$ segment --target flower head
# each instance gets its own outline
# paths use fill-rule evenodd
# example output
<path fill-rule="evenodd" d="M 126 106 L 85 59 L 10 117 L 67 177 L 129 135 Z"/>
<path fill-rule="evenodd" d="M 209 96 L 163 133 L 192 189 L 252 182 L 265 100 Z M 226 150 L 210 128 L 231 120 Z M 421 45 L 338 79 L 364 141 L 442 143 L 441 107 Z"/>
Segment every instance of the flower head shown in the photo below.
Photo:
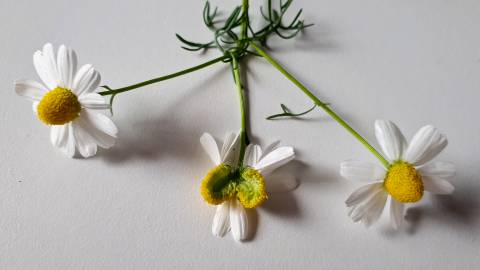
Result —
<path fill-rule="evenodd" d="M 423 196 L 425 190 L 437 194 L 451 194 L 454 190 L 453 185 L 447 181 L 455 175 L 455 169 L 452 164 L 443 162 L 431 162 L 448 144 L 446 137 L 438 132 L 436 128 L 430 125 L 421 128 L 414 136 L 409 145 L 404 136 L 395 124 L 389 121 L 377 120 L 375 124 L 375 133 L 382 150 L 391 165 L 386 169 L 367 162 L 355 161 L 347 161 L 342 163 L 340 172 L 342 176 L 348 179 L 367 180 L 378 181 L 359 188 L 347 199 L 346 203 L 349 208 L 349 215 L 356 222 L 362 222 L 367 226 L 372 224 L 380 217 L 389 196 L 390 198 L 390 215 L 393 226 L 397 228 L 402 224 L 405 204 L 419 202 Z"/>
<path fill-rule="evenodd" d="M 227 134 L 222 148 L 219 149 L 215 140 L 210 134 L 206 133 L 200 139 L 201 144 L 216 166 L 209 172 L 202 182 L 201 189 L 201 196 L 210 204 L 217 205 L 212 228 L 212 233 L 216 236 L 223 237 L 230 229 L 235 240 L 240 241 L 248 238 L 248 219 L 245 209 L 258 207 L 268 199 L 268 192 L 292 190 L 298 186 L 295 178 L 286 176 L 276 179 L 270 174 L 276 169 L 294 159 L 295 155 L 292 147 L 272 147 L 263 154 L 259 145 L 248 145 L 245 152 L 245 157 L 242 164 L 238 165 L 239 145 L 239 137 L 232 133 Z"/>
<path fill-rule="evenodd" d="M 100 74 L 90 65 L 84 65 L 77 70 L 77 56 L 74 50 L 63 45 L 60 46 L 56 56 L 52 45 L 48 43 L 44 45 L 43 49 L 34 53 L 33 60 L 34 66 L 42 82 L 38 82 L 31 80 L 15 80 L 15 90 L 17 94 L 33 102 L 33 109 L 40 121 L 51 127 L 51 143 L 68 156 L 73 158 L 76 148 L 83 157 L 89 157 L 95 155 L 97 151 L 97 146 L 104 148 L 109 148 L 114 145 L 118 131 L 114 123 L 101 112 L 109 108 L 109 104 L 98 94 L 94 92 L 98 87 L 100 82 Z"/>

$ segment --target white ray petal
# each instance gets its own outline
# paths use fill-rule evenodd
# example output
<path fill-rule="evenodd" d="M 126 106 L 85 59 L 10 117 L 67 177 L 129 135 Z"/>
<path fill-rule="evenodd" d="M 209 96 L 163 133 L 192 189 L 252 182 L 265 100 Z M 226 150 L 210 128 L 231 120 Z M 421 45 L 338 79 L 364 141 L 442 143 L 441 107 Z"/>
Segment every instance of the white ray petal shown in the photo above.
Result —
<path fill-rule="evenodd" d="M 212 161 L 215 165 L 219 165 L 221 162 L 220 152 L 219 151 L 218 146 L 213 136 L 208 133 L 204 133 L 200 138 L 200 142 L 203 148 Z"/>
<path fill-rule="evenodd" d="M 406 140 L 404 136 L 399 129 L 393 122 L 389 121 L 381 120 L 377 120 L 375 123 L 375 134 L 378 142 L 389 161 L 393 161 L 397 160 L 401 158 L 405 149 L 407 145 Z"/>
<path fill-rule="evenodd" d="M 349 180 L 353 180 L 372 181 L 382 180 L 385 178 L 386 172 L 383 168 L 375 164 L 368 162 L 353 160 L 349 160 L 341 163 L 340 172 L 341 176 Z"/>
<path fill-rule="evenodd" d="M 77 56 L 74 50 L 65 46 L 66 45 L 61 45 L 58 50 L 57 57 L 57 65 L 59 81 L 59 86 L 68 89 L 72 89 L 74 76 L 76 72 L 77 66 Z"/>
<path fill-rule="evenodd" d="M 287 163 L 295 158 L 295 153 L 293 147 L 279 147 L 260 159 L 260 160 L 254 167 L 255 169 L 260 171 L 263 174 L 267 174 L 280 167 Z"/>
<path fill-rule="evenodd" d="M 362 219 L 362 223 L 366 226 L 368 227 L 370 226 L 377 221 L 380 217 L 386 204 L 386 203 L 388 196 L 386 192 L 379 192 L 373 197 L 373 201 L 372 202 L 366 210 L 366 213 Z"/>
<path fill-rule="evenodd" d="M 235 240 L 240 241 L 245 240 L 248 236 L 248 221 L 246 211 L 242 205 L 235 199 L 232 199 L 230 205 L 230 223 L 232 235 Z"/>
<path fill-rule="evenodd" d="M 255 145 L 251 144 L 247 146 L 245 154 L 244 165 L 247 166 L 251 167 L 255 167 L 259 161 L 262 155 L 262 151 L 260 146 L 259 145 Z"/>
<path fill-rule="evenodd" d="M 446 136 L 440 133 L 434 126 L 428 125 L 429 126 L 422 127 L 414 136 L 404 156 L 405 160 L 416 166 L 420 166 L 428 162 L 434 158 L 447 146 L 448 142 Z"/>
<path fill-rule="evenodd" d="M 15 92 L 16 90 L 17 95 L 21 96 L 28 99 L 32 101 L 40 101 L 43 97 L 48 91 L 42 84 L 32 80 L 21 79 L 23 80 L 18 80 L 14 82 Z"/>
<path fill-rule="evenodd" d="M 88 64 L 82 66 L 78 71 L 74 78 L 72 89 L 73 93 L 74 92 L 79 96 L 84 95 L 82 94 L 90 93 L 96 90 L 100 84 L 101 78 L 100 74 L 94 69 L 92 65 Z"/>
<path fill-rule="evenodd" d="M 376 189 L 362 204 L 354 205 L 353 205 L 349 215 L 352 219 L 354 222 L 363 221 L 368 221 L 369 216 L 375 216 L 376 212 L 374 211 L 378 205 L 382 196 L 387 194 L 381 189 Z"/>
<path fill-rule="evenodd" d="M 59 125 L 57 126 L 51 126 L 50 131 L 50 136 L 51 142 L 53 146 L 58 148 L 59 147 L 66 145 L 68 136 L 68 132 L 67 127 L 66 125 Z"/>
<path fill-rule="evenodd" d="M 456 171 L 455 166 L 454 164 L 447 162 L 443 162 L 437 161 L 439 162 L 433 162 L 426 165 L 418 169 L 420 172 L 422 176 L 428 176 L 437 177 L 445 179 L 449 179 L 455 176 Z"/>
<path fill-rule="evenodd" d="M 218 237 L 223 237 L 230 229 L 230 222 L 229 218 L 230 212 L 230 202 L 228 201 L 222 204 L 217 206 L 213 221 L 212 228 L 212 234 Z"/>
<path fill-rule="evenodd" d="M 82 125 L 78 124 L 81 123 L 77 121 L 72 124 L 73 126 L 74 135 L 77 148 L 80 154 L 85 158 L 91 157 L 95 155 L 97 151 L 97 145 L 95 141 L 87 132 Z"/>
<path fill-rule="evenodd" d="M 240 136 L 234 133 L 230 132 L 226 134 L 222 148 L 220 152 L 220 154 L 221 162 L 224 163 L 232 165 L 236 164 L 238 159 L 239 151 Z"/>
<path fill-rule="evenodd" d="M 71 123 L 65 125 L 65 129 L 66 135 L 65 133 L 64 143 L 58 146 L 58 147 L 62 153 L 71 158 L 73 158 L 75 154 L 75 144 L 76 146 L 75 138 L 73 132 L 73 128 Z"/>
<path fill-rule="evenodd" d="M 58 86 L 57 74 L 55 69 L 53 69 L 49 62 L 49 60 L 45 59 L 45 58 L 42 51 L 36 51 L 33 56 L 33 63 L 38 75 L 49 90 L 52 90 Z"/>
<path fill-rule="evenodd" d="M 450 182 L 439 177 L 430 176 L 426 176 L 422 179 L 424 186 L 425 190 L 435 194 L 440 194 L 442 195 L 446 194 L 450 194 L 454 192 L 455 188 Z"/>
<path fill-rule="evenodd" d="M 81 103 L 82 107 L 93 110 L 106 110 L 110 109 L 110 104 L 107 103 L 104 97 L 96 93 L 90 93 L 86 94 L 83 94 L 83 95 L 79 97 L 79 102 Z"/>
<path fill-rule="evenodd" d="M 354 191 L 347 199 L 345 203 L 349 207 L 359 204 L 370 198 L 371 196 L 377 192 L 382 191 L 383 187 L 383 182 L 377 182 L 369 184 L 368 184 L 361 187 Z"/>
<path fill-rule="evenodd" d="M 82 116 L 76 121 L 83 129 L 92 138 L 95 143 L 101 147 L 106 149 L 110 148 L 114 146 L 118 130 L 111 120 L 107 117 L 101 114 L 97 114 L 86 112 L 82 112 Z"/>
<path fill-rule="evenodd" d="M 390 217 L 392 225 L 394 229 L 399 229 L 401 226 L 403 222 L 404 218 L 404 204 L 395 200 L 394 198 L 390 197 Z"/>

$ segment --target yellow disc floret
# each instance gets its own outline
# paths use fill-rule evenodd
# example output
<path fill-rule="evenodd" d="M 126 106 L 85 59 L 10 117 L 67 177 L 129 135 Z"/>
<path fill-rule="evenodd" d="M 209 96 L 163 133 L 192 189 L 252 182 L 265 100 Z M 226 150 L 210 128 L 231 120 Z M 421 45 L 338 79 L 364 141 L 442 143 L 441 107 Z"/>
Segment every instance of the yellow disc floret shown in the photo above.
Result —
<path fill-rule="evenodd" d="M 411 203 L 419 201 L 423 197 L 424 187 L 421 176 L 419 173 L 412 165 L 406 162 L 402 161 L 396 161 L 390 168 L 384 181 L 384 187 L 387 192 L 396 200 L 403 203 Z"/>
<path fill-rule="evenodd" d="M 62 125 L 70 122 L 74 120 L 79 116 L 81 109 L 81 105 L 76 95 L 70 90 L 63 88 L 58 87 L 46 94 L 39 103 L 37 107 L 37 111 L 38 117 L 42 122 L 48 125 Z"/>
<path fill-rule="evenodd" d="M 232 171 L 230 166 L 224 164 L 220 164 L 209 172 L 202 182 L 200 192 L 205 201 L 210 204 L 217 205 L 222 203 L 234 197 L 236 193 L 236 182 L 232 180 Z"/>
<path fill-rule="evenodd" d="M 264 203 L 268 198 L 264 179 L 260 172 L 252 168 L 246 168 L 241 174 L 242 180 L 237 187 L 237 197 L 241 204 L 246 208 L 254 208 Z"/>

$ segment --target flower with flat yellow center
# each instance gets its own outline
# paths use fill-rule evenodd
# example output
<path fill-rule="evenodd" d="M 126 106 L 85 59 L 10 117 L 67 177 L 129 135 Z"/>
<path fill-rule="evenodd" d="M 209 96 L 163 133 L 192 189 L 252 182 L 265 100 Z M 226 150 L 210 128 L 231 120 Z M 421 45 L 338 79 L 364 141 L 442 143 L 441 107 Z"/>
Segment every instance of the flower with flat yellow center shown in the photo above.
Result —
<path fill-rule="evenodd" d="M 423 197 L 424 187 L 421 174 L 415 169 L 415 167 L 408 163 L 403 161 L 396 161 L 390 168 L 384 180 L 384 187 L 387 192 L 396 200 L 403 203 L 412 203 L 418 201 Z"/>
<path fill-rule="evenodd" d="M 81 109 L 81 105 L 77 97 L 71 90 L 59 87 L 57 87 L 49 92 L 42 98 L 37 107 L 37 111 L 38 117 L 42 122 L 48 125 L 63 125 L 73 121 L 79 116 Z"/>

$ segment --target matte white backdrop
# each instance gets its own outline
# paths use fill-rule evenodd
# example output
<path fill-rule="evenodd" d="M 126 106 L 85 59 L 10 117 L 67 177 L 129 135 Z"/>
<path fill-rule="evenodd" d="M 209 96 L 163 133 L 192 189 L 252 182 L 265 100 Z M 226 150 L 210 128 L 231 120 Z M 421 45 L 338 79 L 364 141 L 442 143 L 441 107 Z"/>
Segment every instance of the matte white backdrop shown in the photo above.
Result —
<path fill-rule="evenodd" d="M 90 159 L 66 159 L 50 145 L 48 128 L 40 123 L 32 113 L 30 103 L 16 96 L 13 89 L 13 80 L 19 78 L 37 78 L 32 63 L 32 53 L 47 42 L 69 45 L 77 50 L 81 64 L 92 63 L 102 74 L 103 82 L 113 87 L 120 87 L 201 63 L 218 55 L 217 51 L 201 54 L 182 51 L 174 35 L 176 31 L 193 40 L 209 40 L 212 34 L 203 27 L 201 15 L 203 1 L 118 1 L 0 0 L 0 122 L 0 269 L 364 269 L 473 269 L 479 265 L 480 206 L 480 125 L 478 121 L 480 93 L 480 1 L 465 1 L 297 0 L 292 9 L 304 8 L 305 19 L 316 24 L 298 39 L 287 41 L 271 40 L 272 54 L 374 143 L 373 123 L 376 118 L 389 119 L 397 123 L 409 138 L 422 125 L 432 123 L 449 136 L 450 145 L 439 158 L 457 164 L 456 191 L 452 196 L 426 197 L 407 211 L 407 227 L 397 232 L 389 230 L 387 216 L 369 230 L 347 218 L 344 199 L 362 183 L 347 182 L 338 175 L 339 162 L 351 158 L 375 161 L 370 153 L 319 109 L 303 120 L 267 121 L 264 117 L 280 112 L 280 102 L 299 112 L 313 103 L 259 57 L 249 60 L 246 81 L 250 103 L 251 133 L 255 141 L 265 145 L 277 140 L 295 147 L 299 158 L 285 169 L 295 174 L 302 184 L 294 193 L 275 195 L 254 214 L 257 232 L 253 240 L 239 245 L 228 235 L 222 240 L 210 234 L 214 208 L 203 202 L 199 192 L 199 182 L 212 165 L 197 141 L 205 130 L 220 138 L 239 127 L 236 93 L 228 66 L 221 64 L 190 75 L 118 96 L 114 105 L 114 119 L 120 130 L 117 146 Z M 227 11 L 241 1 L 211 1 Z M 264 1 L 252 1 L 252 18 L 258 20 L 258 6 Z"/>

